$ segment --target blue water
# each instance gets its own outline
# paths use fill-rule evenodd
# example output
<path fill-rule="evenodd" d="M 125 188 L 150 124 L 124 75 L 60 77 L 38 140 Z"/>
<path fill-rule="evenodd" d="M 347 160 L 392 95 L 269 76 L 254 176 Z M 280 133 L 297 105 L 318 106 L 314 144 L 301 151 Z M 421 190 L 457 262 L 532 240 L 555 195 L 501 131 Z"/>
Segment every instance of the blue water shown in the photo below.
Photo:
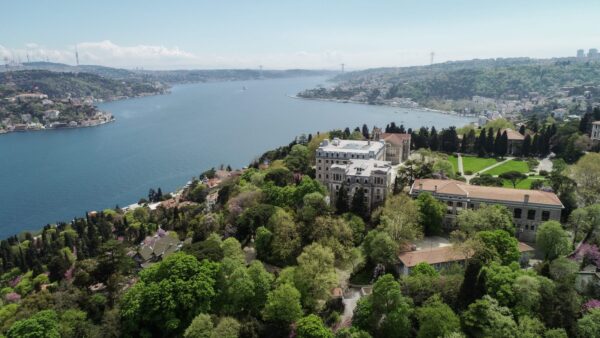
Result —
<path fill-rule="evenodd" d="M 441 127 L 465 124 L 469 119 L 434 113 L 397 108 L 293 99 L 287 96 L 326 82 L 323 77 L 180 85 L 173 87 L 171 94 L 106 103 L 100 105 L 101 109 L 112 112 L 117 119 L 114 123 L 92 128 L 46 131 L 0 135 L 0 238 L 26 230 L 36 230 L 48 223 L 67 220 L 83 215 L 87 211 L 131 204 L 146 196 L 149 188 L 161 187 L 164 192 L 172 191 L 209 167 L 230 164 L 234 167 L 242 167 L 267 150 L 287 143 L 299 134 L 346 127 L 354 128 L 363 124 L 383 126 L 391 121 L 415 128 L 423 125 Z"/>

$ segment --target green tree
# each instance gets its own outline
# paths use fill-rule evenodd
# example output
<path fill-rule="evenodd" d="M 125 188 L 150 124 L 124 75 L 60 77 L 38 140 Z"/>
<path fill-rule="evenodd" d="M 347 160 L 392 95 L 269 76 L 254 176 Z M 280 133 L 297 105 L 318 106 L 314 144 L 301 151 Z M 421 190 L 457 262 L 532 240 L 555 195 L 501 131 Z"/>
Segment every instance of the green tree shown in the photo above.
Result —
<path fill-rule="evenodd" d="M 528 316 L 523 316 L 519 318 L 518 329 L 520 335 L 518 336 L 525 338 L 539 338 L 543 336 L 545 331 L 545 327 L 543 323 L 537 318 Z"/>
<path fill-rule="evenodd" d="M 240 330 L 241 325 L 236 319 L 229 317 L 222 317 L 217 325 L 211 335 L 211 338 L 238 338 Z"/>
<path fill-rule="evenodd" d="M 268 224 L 269 228 L 272 229 L 273 235 L 271 243 L 271 249 L 273 258 L 280 262 L 290 262 L 300 249 L 301 245 L 301 239 L 297 227 L 290 214 L 282 209 L 278 209 L 271 217 Z"/>
<path fill-rule="evenodd" d="M 577 321 L 577 332 L 579 337 L 600 337 L 600 309 L 592 309 L 590 311 Z"/>
<path fill-rule="evenodd" d="M 515 337 L 519 336 L 517 326 L 509 309 L 499 305 L 497 300 L 487 295 L 471 304 L 463 314 L 463 326 L 466 332 L 473 337 L 489 337 L 494 338 Z"/>
<path fill-rule="evenodd" d="M 60 338 L 58 319 L 58 316 L 54 310 L 44 310 L 34 314 L 31 317 L 17 321 L 10 327 L 6 334 L 8 338 Z"/>
<path fill-rule="evenodd" d="M 214 326 L 211 319 L 210 315 L 203 313 L 196 316 L 188 327 L 185 331 L 184 336 L 186 338 L 210 338 L 214 330 Z"/>
<path fill-rule="evenodd" d="M 572 230 L 573 234 L 573 245 L 580 238 L 580 234 L 586 233 L 590 230 L 591 226 L 589 217 L 588 212 L 585 208 L 580 208 L 573 211 L 569 216 L 567 226 Z"/>
<path fill-rule="evenodd" d="M 313 227 L 308 227 L 305 231 L 305 241 L 308 243 L 315 241 L 331 249 L 335 256 L 337 266 L 343 266 L 349 261 L 354 242 L 353 232 L 348 223 L 342 218 L 335 218 L 328 216 L 323 216 L 316 219 Z"/>
<path fill-rule="evenodd" d="M 424 305 L 416 310 L 416 316 L 419 323 L 418 338 L 437 337 L 444 337 L 449 333 L 460 331 L 460 320 L 459 318 L 448 305 L 444 304 L 438 296 L 435 296 L 426 301 Z"/>
<path fill-rule="evenodd" d="M 200 262 L 193 256 L 182 253 L 176 253 L 169 256 L 162 261 L 140 272 L 140 280 L 123 296 L 120 307 L 124 333 L 128 334 L 135 333 L 147 334 L 158 333 L 165 335 L 181 334 L 198 313 L 207 312 L 216 293 L 214 288 L 216 272 L 218 265 L 207 261 Z"/>
<path fill-rule="evenodd" d="M 242 264 L 246 263 L 245 262 L 245 255 L 242 249 L 241 245 L 239 241 L 233 237 L 229 237 L 223 241 L 221 245 L 223 252 L 223 257 L 228 258 Z"/>
<path fill-rule="evenodd" d="M 537 230 L 536 241 L 537 246 L 543 253 L 546 260 L 553 260 L 562 255 L 566 255 L 571 248 L 571 242 L 569 239 L 568 233 L 564 230 L 559 222 L 555 221 L 548 221 L 541 224 Z"/>
<path fill-rule="evenodd" d="M 271 250 L 271 245 L 273 237 L 272 232 L 267 228 L 263 226 L 257 228 L 255 243 L 255 247 L 256 253 L 258 258 L 262 260 L 269 261 Z"/>
<path fill-rule="evenodd" d="M 253 284 L 253 291 L 251 297 L 249 297 L 249 303 L 247 306 L 252 315 L 258 315 L 264 307 L 267 301 L 267 296 L 271 289 L 274 279 L 273 275 L 266 270 L 260 261 L 253 261 L 247 269 L 249 277 Z"/>
<path fill-rule="evenodd" d="M 415 201 L 411 199 L 408 195 L 402 194 L 388 197 L 384 205 L 380 210 L 380 224 L 378 228 L 388 234 L 399 245 L 423 237 L 423 231 L 419 221 L 420 216 L 419 209 Z"/>
<path fill-rule="evenodd" d="M 360 188 L 356 188 L 351 201 L 350 211 L 366 220 L 368 217 L 369 206 L 367 205 L 365 192 L 364 189 L 359 187 Z"/>
<path fill-rule="evenodd" d="M 563 328 L 559 328 L 557 329 L 550 329 L 545 332 L 544 337 L 545 338 L 568 338 L 568 336 L 566 332 Z"/>
<path fill-rule="evenodd" d="M 339 214 L 343 214 L 348 212 L 349 210 L 349 203 L 350 203 L 348 194 L 348 190 L 345 184 L 343 183 L 340 187 L 336 194 L 337 194 L 335 205 L 336 212 Z"/>
<path fill-rule="evenodd" d="M 580 200 L 580 204 L 584 206 L 600 202 L 600 154 L 596 153 L 588 153 L 580 158 L 575 165 L 571 166 L 569 171 L 569 175 L 576 183 L 577 194 Z"/>
<path fill-rule="evenodd" d="M 474 235 L 477 231 L 492 230 L 504 230 L 509 233 L 514 233 L 515 229 L 512 220 L 512 216 L 510 212 L 506 207 L 498 205 L 488 205 L 482 204 L 477 210 L 465 209 L 458 214 L 456 221 L 458 226 L 461 231 L 470 236 Z"/>
<path fill-rule="evenodd" d="M 426 262 L 421 262 L 412 268 L 410 274 L 412 276 L 422 275 L 431 276 L 439 276 L 439 274 L 435 269 L 435 268 Z"/>
<path fill-rule="evenodd" d="M 417 199 L 417 204 L 419 208 L 421 222 L 423 225 L 425 235 L 430 236 L 441 234 L 443 221 L 446 210 L 446 206 L 441 202 L 436 199 L 429 193 L 420 193 Z"/>
<path fill-rule="evenodd" d="M 298 258 L 298 265 L 295 270 L 294 283 L 302 295 L 302 302 L 305 307 L 309 309 L 317 309 L 319 301 L 328 299 L 331 289 L 335 286 L 337 279 L 334 264 L 334 254 L 328 247 L 324 247 L 317 243 L 314 243 L 304 248 L 302 253 Z"/>
<path fill-rule="evenodd" d="M 367 235 L 363 243 L 363 249 L 366 256 L 373 265 L 382 264 L 388 267 L 392 266 L 397 262 L 398 258 L 397 256 L 398 246 L 397 242 L 393 240 L 387 232 L 372 230 Z"/>
<path fill-rule="evenodd" d="M 284 160 L 286 167 L 292 171 L 297 172 L 306 173 L 310 167 L 309 154 L 308 148 L 303 145 L 297 144 L 292 147 L 290 152 Z"/>
<path fill-rule="evenodd" d="M 515 313 L 520 317 L 524 315 L 535 315 L 539 309 L 541 298 L 541 283 L 537 277 L 526 275 L 521 275 L 516 278 L 512 286 L 512 292 L 515 298 L 516 302 L 514 309 Z"/>
<path fill-rule="evenodd" d="M 411 329 L 410 317 L 413 310 L 410 303 L 410 300 L 402 296 L 399 283 L 395 281 L 392 275 L 386 274 L 378 279 L 373 286 L 373 293 L 369 296 L 371 303 L 372 310 L 371 321 L 372 325 L 375 329 L 374 336 L 389 337 L 400 337 L 409 336 Z"/>
<path fill-rule="evenodd" d="M 493 255 L 505 265 L 518 261 L 520 257 L 520 253 L 518 247 L 518 240 L 512 235 L 503 230 L 495 230 L 493 231 L 481 231 L 476 234 L 476 238 L 481 241 L 484 247 L 489 251 L 493 251 Z"/>
<path fill-rule="evenodd" d="M 296 329 L 296 337 L 301 338 L 333 338 L 333 333 L 325 326 L 320 318 L 313 314 L 307 316 L 302 318 L 297 322 Z"/>
<path fill-rule="evenodd" d="M 300 300 L 301 296 L 299 291 L 293 286 L 287 283 L 283 283 L 267 295 L 267 302 L 263 312 L 263 318 L 267 321 L 286 327 L 290 324 L 298 320 L 303 314 Z"/>
<path fill-rule="evenodd" d="M 524 174 L 518 171 L 509 171 L 499 175 L 500 178 L 510 181 L 513 186 L 513 188 L 516 188 L 516 185 L 521 181 L 527 178 L 528 177 Z"/>

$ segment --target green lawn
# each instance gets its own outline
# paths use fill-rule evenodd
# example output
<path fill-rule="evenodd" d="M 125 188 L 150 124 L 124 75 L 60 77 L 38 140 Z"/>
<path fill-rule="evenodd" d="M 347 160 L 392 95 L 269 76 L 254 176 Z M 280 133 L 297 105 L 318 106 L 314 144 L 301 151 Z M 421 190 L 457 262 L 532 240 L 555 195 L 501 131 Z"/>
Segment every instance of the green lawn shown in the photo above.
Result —
<path fill-rule="evenodd" d="M 529 173 L 529 168 L 527 163 L 528 162 L 524 161 L 511 160 L 507 162 L 489 170 L 484 172 L 487 174 L 493 175 L 493 176 L 502 174 L 503 173 L 511 171 L 517 171 L 523 173 Z"/>
<path fill-rule="evenodd" d="M 464 171 L 471 171 L 473 174 L 498 162 L 498 160 L 494 158 L 483 158 L 471 156 L 462 156 L 463 163 L 463 167 Z"/>
<path fill-rule="evenodd" d="M 542 179 L 543 180 L 544 178 L 540 176 L 536 176 L 532 177 L 529 177 L 517 183 L 516 188 L 519 189 L 531 189 L 531 184 L 535 181 Z M 507 180 L 503 180 L 503 187 L 509 188 L 513 188 L 513 186 L 511 182 Z"/>

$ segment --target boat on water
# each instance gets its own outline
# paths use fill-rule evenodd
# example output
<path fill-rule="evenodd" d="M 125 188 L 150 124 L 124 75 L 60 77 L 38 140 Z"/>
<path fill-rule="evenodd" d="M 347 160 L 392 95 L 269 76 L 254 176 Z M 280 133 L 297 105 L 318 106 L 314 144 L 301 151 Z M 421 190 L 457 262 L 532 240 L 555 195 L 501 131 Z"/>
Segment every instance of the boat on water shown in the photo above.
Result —
<path fill-rule="evenodd" d="M 247 89 L 246 85 L 245 87 L 244 85 L 242 88 L 242 91 L 246 91 Z"/>

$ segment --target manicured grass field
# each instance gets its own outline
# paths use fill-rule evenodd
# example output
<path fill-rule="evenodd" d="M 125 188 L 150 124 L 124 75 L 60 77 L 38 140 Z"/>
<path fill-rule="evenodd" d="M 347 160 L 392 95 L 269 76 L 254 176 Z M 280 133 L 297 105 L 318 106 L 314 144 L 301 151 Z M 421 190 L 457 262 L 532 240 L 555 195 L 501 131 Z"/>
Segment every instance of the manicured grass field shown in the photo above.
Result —
<path fill-rule="evenodd" d="M 513 171 L 517 171 L 523 173 L 529 172 L 529 168 L 526 161 L 521 161 L 511 160 L 507 162 L 489 170 L 484 172 L 487 174 L 493 175 L 499 175 L 506 172 Z"/>
<path fill-rule="evenodd" d="M 483 158 L 471 156 L 463 156 L 462 158 L 464 171 L 471 171 L 473 174 L 498 162 L 498 160 L 494 158 Z"/>
<path fill-rule="evenodd" d="M 517 183 L 516 188 L 519 189 L 531 189 L 531 184 L 535 181 L 539 180 L 544 178 L 536 176 L 534 177 L 529 177 Z M 507 180 L 503 180 L 503 186 L 507 188 L 513 188 L 513 186 L 511 182 Z"/>

